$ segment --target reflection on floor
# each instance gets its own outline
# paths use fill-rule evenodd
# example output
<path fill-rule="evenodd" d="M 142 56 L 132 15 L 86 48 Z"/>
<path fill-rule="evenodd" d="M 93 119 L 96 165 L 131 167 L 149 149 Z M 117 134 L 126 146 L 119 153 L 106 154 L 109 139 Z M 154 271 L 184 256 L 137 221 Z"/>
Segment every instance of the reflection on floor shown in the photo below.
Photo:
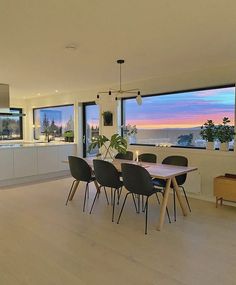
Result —
<path fill-rule="evenodd" d="M 190 199 L 193 211 L 187 218 L 181 217 L 180 210 L 176 223 L 168 224 L 167 219 L 163 231 L 159 232 L 155 230 L 158 216 L 158 209 L 154 196 L 150 206 L 149 229 L 148 235 L 144 236 L 144 214 L 136 215 L 130 199 L 123 214 L 121 224 L 111 223 L 111 207 L 106 205 L 104 194 L 96 204 L 92 215 L 82 212 L 82 205 L 83 191 L 78 191 L 73 201 L 66 207 L 65 202 L 72 179 L 64 179 L 0 190 L 0 284 L 7 285 L 39 285 L 122 284 L 154 284 L 168 285 L 177 284 L 195 285 L 204 284 L 236 284 L 236 208 L 227 206 L 217 209 L 213 203 Z M 92 188 L 90 195 L 90 205 L 96 191 Z"/>

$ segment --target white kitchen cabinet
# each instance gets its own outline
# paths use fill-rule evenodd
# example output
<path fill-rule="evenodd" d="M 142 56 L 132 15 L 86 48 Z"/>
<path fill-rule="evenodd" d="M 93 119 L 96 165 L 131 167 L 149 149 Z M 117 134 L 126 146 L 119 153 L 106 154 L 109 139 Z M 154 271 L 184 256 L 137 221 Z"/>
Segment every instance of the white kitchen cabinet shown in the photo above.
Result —
<path fill-rule="evenodd" d="M 10 179 L 13 178 L 14 175 L 13 152 L 12 148 L 4 148 L 0 149 L 0 180 Z"/>
<path fill-rule="evenodd" d="M 59 167 L 59 155 L 58 146 L 45 146 L 41 147 L 37 147 L 37 156 L 38 170 L 38 174 L 44 174 L 53 172 L 57 172 L 60 170 Z"/>
<path fill-rule="evenodd" d="M 64 170 L 69 170 L 69 164 L 64 162 L 68 160 L 68 156 L 77 154 L 76 153 L 76 146 L 74 145 L 65 145 L 58 148 L 59 154 L 59 168 L 61 171 Z"/>
<path fill-rule="evenodd" d="M 15 148 L 13 149 L 14 161 L 14 177 L 18 178 L 19 177 L 23 177 L 35 175 L 37 174 L 37 148 L 33 147 L 26 147 L 22 148 Z"/>

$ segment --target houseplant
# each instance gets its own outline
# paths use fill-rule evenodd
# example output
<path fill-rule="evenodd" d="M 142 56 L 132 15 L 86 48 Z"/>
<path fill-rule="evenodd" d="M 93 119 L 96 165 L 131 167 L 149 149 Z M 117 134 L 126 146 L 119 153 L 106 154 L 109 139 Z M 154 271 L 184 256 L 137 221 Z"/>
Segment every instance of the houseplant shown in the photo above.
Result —
<path fill-rule="evenodd" d="M 225 117 L 224 116 L 222 123 L 216 127 L 216 138 L 220 141 L 221 145 L 220 146 L 220 150 L 225 151 L 227 151 L 229 148 L 229 142 L 233 140 L 235 134 L 234 127 L 229 125 L 230 121 L 229 118 Z"/>
<path fill-rule="evenodd" d="M 127 126 L 121 126 L 122 129 L 123 127 L 123 132 L 124 136 L 127 140 L 129 144 L 136 143 L 136 135 L 138 131 L 136 125 L 131 126 L 133 125 L 128 124 Z"/>
<path fill-rule="evenodd" d="M 89 145 L 88 152 L 90 152 L 97 147 L 99 148 L 99 149 L 103 147 L 105 150 L 104 155 L 104 159 L 106 159 L 110 157 L 112 160 L 113 156 L 113 150 L 115 150 L 119 152 L 120 153 L 126 153 L 127 147 L 127 142 L 123 137 L 118 134 L 113 134 L 109 140 L 105 135 L 100 135 L 97 137 L 93 138 L 91 144 Z"/>
<path fill-rule="evenodd" d="M 64 137 L 66 142 L 73 142 L 74 140 L 74 132 L 72 130 L 68 130 L 64 132 Z"/>
<path fill-rule="evenodd" d="M 207 143 L 206 149 L 211 150 L 215 149 L 214 148 L 214 141 L 216 138 L 216 127 L 213 121 L 211 120 L 207 120 L 201 127 L 200 135 Z"/>

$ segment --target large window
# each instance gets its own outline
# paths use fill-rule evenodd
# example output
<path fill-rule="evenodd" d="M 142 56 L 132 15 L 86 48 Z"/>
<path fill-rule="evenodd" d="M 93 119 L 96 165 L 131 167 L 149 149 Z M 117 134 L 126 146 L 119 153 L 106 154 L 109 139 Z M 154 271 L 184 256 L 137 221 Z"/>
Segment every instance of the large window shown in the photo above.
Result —
<path fill-rule="evenodd" d="M 123 134 L 129 139 L 130 143 L 142 144 L 163 145 L 190 147 L 205 147 L 205 142 L 200 135 L 200 128 L 203 123 L 210 119 L 216 124 L 222 123 L 223 117 L 228 117 L 233 125 L 235 116 L 235 86 L 227 87 L 213 88 L 182 92 L 177 92 L 170 94 L 156 95 L 143 97 L 143 102 L 141 106 L 137 105 L 135 98 L 127 99 L 123 99 Z M 230 143 L 232 148 L 233 142 Z"/>
<path fill-rule="evenodd" d="M 83 131 L 83 148 L 84 154 L 83 152 L 84 157 L 89 156 L 94 156 L 98 153 L 98 149 L 93 149 L 90 154 L 89 152 L 88 154 L 88 148 L 93 138 L 97 137 L 99 134 L 99 106 L 97 105 L 93 102 L 89 103 L 84 103 L 83 106 L 83 124 L 84 122 Z"/>
<path fill-rule="evenodd" d="M 22 114 L 22 109 L 16 108 L 11 108 L 10 111 L 12 113 L 17 115 L 15 117 L 14 115 L 8 116 L 0 116 L 0 139 L 3 140 L 14 140 L 23 139 L 22 124 L 22 117 L 18 115 Z"/>
<path fill-rule="evenodd" d="M 35 139 L 44 140 L 46 136 L 51 138 L 49 139 L 57 139 L 66 140 L 69 138 L 71 139 L 68 141 L 73 141 L 74 133 L 74 105 L 68 105 L 64 106 L 59 106 L 42 108 L 38 108 L 33 110 L 34 116 L 34 135 Z"/>

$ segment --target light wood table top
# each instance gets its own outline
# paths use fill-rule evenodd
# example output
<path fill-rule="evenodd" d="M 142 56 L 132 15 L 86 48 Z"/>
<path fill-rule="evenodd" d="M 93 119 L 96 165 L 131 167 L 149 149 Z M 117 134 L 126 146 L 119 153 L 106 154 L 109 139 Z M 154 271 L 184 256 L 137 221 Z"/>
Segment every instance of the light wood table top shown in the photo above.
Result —
<path fill-rule="evenodd" d="M 195 167 L 191 167 L 177 166 L 164 164 L 156 163 L 139 162 L 128 160 L 118 159 L 116 159 L 112 161 L 113 165 L 119 170 L 117 171 L 121 171 L 121 163 L 127 163 L 139 165 L 147 169 L 147 170 L 153 178 L 157 178 L 166 179 L 174 177 L 190 172 L 197 170 L 197 168 Z M 93 166 L 93 160 L 96 158 L 87 158 L 85 159 L 92 168 Z"/>

